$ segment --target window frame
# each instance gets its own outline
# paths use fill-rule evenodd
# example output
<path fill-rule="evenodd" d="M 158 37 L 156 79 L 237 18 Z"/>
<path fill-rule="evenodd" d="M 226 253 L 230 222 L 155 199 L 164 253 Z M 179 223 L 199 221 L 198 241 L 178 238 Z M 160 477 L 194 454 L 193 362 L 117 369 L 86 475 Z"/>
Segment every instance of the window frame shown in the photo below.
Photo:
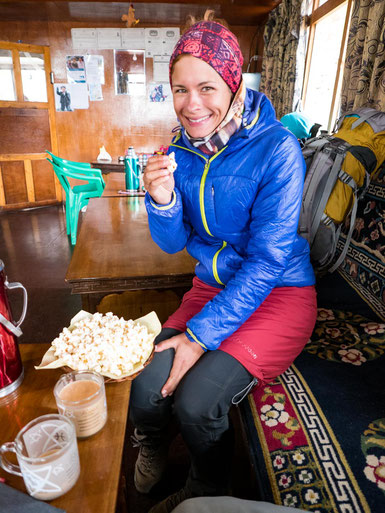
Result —
<path fill-rule="evenodd" d="M 338 60 L 336 75 L 333 88 L 333 92 L 329 114 L 327 129 L 330 133 L 337 117 L 338 100 L 337 95 L 342 77 L 346 51 L 348 34 L 350 23 L 351 13 L 353 5 L 353 0 L 329 0 L 319 7 L 319 0 L 313 0 L 312 12 L 308 19 L 307 25 L 309 30 L 306 55 L 305 60 L 305 67 L 302 91 L 301 102 L 305 109 L 306 99 L 312 59 L 316 26 L 318 22 L 326 17 L 343 4 L 347 2 L 347 7 Z"/>

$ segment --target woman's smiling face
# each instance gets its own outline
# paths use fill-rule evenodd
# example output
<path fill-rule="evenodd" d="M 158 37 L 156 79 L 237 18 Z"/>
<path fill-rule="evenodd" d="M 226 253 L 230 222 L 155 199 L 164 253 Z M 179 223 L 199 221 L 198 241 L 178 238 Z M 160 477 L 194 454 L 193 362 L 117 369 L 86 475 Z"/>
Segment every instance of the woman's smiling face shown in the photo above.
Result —
<path fill-rule="evenodd" d="M 190 136 L 194 138 L 204 137 L 211 133 L 221 122 L 227 114 L 232 98 L 232 92 L 226 83 L 216 71 L 208 64 L 202 60 L 189 55 L 182 55 L 174 64 L 171 77 L 174 107 L 177 117 Z"/>

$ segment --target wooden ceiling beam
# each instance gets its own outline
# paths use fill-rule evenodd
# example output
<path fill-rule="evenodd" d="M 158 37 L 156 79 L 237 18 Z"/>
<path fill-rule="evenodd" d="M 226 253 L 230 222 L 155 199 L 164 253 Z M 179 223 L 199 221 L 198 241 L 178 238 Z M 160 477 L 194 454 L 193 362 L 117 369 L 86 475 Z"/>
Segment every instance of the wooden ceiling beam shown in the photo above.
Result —
<path fill-rule="evenodd" d="M 184 24 L 187 14 L 202 16 L 206 8 L 215 8 L 216 16 L 226 19 L 230 25 L 262 25 L 266 20 L 268 13 L 278 5 L 281 0 L 216 0 L 214 5 L 210 5 L 208 0 L 198 0 L 194 2 L 190 0 L 143 0 L 134 4 L 137 18 L 143 23 L 155 24 L 160 23 Z M 0 21 L 16 21 L 20 20 L 43 21 L 62 21 L 91 23 L 104 21 L 109 22 L 114 21 L 119 22 L 122 14 L 127 12 L 130 2 L 122 2 L 110 0 L 79 0 L 75 1 L 61 0 L 0 0 Z"/>
<path fill-rule="evenodd" d="M 214 9 L 216 5 L 232 7 L 245 6 L 252 6 L 257 9 L 261 9 L 263 10 L 268 9 L 269 11 L 276 7 L 282 0 L 215 0 Z M 135 4 L 148 3 L 179 4 L 196 4 L 205 5 L 209 4 L 209 0 L 143 0 L 131 2 L 130 1 L 108 0 L 73 0 L 75 1 L 70 3 L 127 3 L 128 6 L 132 2 L 135 8 Z M 70 0 L 21 0 L 20 2 L 17 0 L 1 0 L 0 4 L 29 3 L 68 3 Z"/>

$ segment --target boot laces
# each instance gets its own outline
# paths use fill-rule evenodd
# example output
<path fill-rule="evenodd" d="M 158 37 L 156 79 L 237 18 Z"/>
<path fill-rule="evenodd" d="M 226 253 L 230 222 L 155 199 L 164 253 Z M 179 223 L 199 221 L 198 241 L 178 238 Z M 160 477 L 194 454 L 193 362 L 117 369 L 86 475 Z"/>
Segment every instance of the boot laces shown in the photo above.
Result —
<path fill-rule="evenodd" d="M 141 440 L 136 435 L 131 435 L 131 443 L 134 448 L 138 447 L 139 451 L 140 465 L 144 471 L 149 471 L 153 468 L 154 460 L 156 461 L 157 457 L 159 454 L 159 447 L 155 447 L 148 438 L 144 436 Z"/>

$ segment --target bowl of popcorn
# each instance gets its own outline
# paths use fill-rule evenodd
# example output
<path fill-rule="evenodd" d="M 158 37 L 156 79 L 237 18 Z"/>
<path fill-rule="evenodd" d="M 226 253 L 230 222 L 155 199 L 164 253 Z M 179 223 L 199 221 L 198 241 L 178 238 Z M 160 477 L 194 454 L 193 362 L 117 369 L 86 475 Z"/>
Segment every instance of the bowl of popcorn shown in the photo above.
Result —
<path fill-rule="evenodd" d="M 134 379 L 152 359 L 154 352 L 154 340 L 161 329 L 160 322 L 154 311 L 138 320 L 126 320 L 109 312 L 104 315 L 100 313 L 91 314 L 82 310 L 72 319 L 69 327 L 64 328 L 60 334 L 53 341 L 50 348 L 45 354 L 40 364 L 36 369 L 68 368 L 72 370 L 93 370 L 112 380 Z"/>

